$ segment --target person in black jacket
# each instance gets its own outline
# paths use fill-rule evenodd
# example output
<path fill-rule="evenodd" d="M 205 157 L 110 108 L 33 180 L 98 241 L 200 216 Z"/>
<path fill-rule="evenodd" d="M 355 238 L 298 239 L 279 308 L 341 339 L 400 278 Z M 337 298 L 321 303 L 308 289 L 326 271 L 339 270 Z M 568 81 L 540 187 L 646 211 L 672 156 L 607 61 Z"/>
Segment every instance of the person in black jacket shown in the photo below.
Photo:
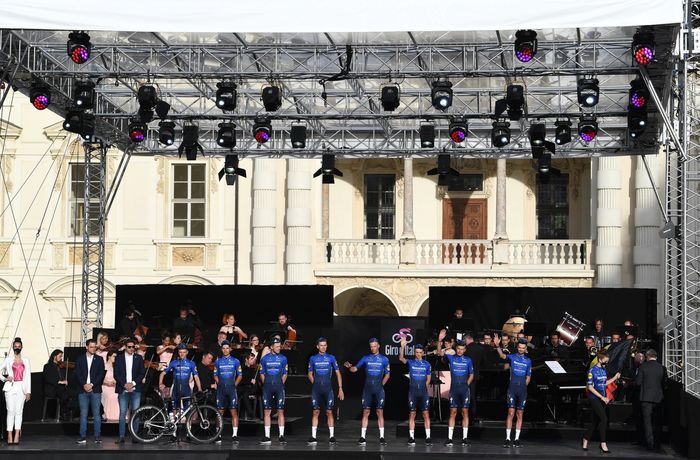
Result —
<path fill-rule="evenodd" d="M 195 336 L 195 329 L 201 328 L 202 324 L 200 319 L 197 316 L 195 311 L 188 307 L 181 307 L 179 311 L 179 315 L 173 322 L 172 332 L 175 334 L 180 334 L 184 343 L 188 344 L 193 343 Z"/>
<path fill-rule="evenodd" d="M 249 420 L 255 418 L 253 407 L 253 401 L 259 393 L 259 389 L 257 377 L 258 375 L 258 367 L 255 353 L 250 353 L 245 358 L 242 367 L 242 379 L 238 386 L 239 399 L 244 416 L 244 420 Z"/>
<path fill-rule="evenodd" d="M 650 349 L 645 352 L 646 361 L 640 365 L 635 379 L 635 384 L 639 390 L 639 399 L 641 403 L 642 415 L 644 423 L 644 429 L 647 447 L 650 450 L 655 450 L 659 448 L 661 427 L 661 420 L 660 405 L 664 398 L 664 394 L 667 384 L 667 372 L 665 367 L 657 361 L 657 351 Z"/>
<path fill-rule="evenodd" d="M 86 353 L 81 355 L 76 359 L 75 374 L 76 379 L 79 385 L 79 392 L 78 396 L 80 409 L 80 436 L 77 442 L 79 444 L 86 444 L 88 410 L 91 410 L 93 418 L 95 441 L 96 444 L 101 444 L 101 416 L 100 412 L 101 400 L 102 386 L 105 376 L 105 364 L 103 359 L 95 353 L 97 349 L 97 343 L 93 338 L 86 341 Z"/>
<path fill-rule="evenodd" d="M 139 354 L 135 353 L 136 344 L 135 339 L 127 339 L 125 343 L 125 351 L 117 356 L 114 365 L 114 378 L 116 382 L 116 391 L 118 395 L 119 407 L 119 437 L 116 443 L 119 444 L 123 443 L 126 431 L 126 415 L 130 405 L 132 415 L 139 408 L 140 404 L 145 372 L 144 360 Z"/>
<path fill-rule="evenodd" d="M 57 348 L 51 354 L 46 364 L 44 365 L 42 374 L 43 378 L 44 398 L 54 398 L 60 402 L 60 416 L 65 419 L 70 409 L 69 404 L 69 395 L 67 389 L 68 382 L 66 376 L 67 369 L 61 369 L 59 365 L 63 360 L 63 352 Z"/>

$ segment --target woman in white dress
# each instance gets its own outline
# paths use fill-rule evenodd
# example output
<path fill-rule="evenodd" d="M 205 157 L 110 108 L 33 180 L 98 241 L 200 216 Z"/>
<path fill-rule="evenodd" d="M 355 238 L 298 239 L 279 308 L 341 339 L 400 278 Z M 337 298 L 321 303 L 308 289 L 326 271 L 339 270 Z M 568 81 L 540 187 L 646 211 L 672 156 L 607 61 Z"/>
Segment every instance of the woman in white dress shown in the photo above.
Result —
<path fill-rule="evenodd" d="M 19 444 L 20 441 L 24 404 L 31 399 L 31 368 L 28 358 L 22 356 L 23 345 L 21 339 L 18 337 L 13 340 L 13 354 L 5 358 L 0 375 L 0 379 L 5 382 L 3 388 L 5 396 L 7 412 L 7 422 L 8 444 Z"/>

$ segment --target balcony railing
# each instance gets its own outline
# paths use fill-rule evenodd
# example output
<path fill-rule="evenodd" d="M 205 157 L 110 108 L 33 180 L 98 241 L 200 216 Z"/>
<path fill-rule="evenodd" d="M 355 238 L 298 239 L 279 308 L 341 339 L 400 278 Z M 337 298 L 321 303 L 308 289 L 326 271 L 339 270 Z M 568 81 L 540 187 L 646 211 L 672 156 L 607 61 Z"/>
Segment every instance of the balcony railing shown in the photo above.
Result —
<path fill-rule="evenodd" d="M 398 265 L 400 262 L 400 246 L 398 240 L 371 240 L 364 239 L 360 240 L 329 240 L 326 245 L 326 261 L 331 264 L 364 265 Z"/>
<path fill-rule="evenodd" d="M 492 262 L 492 241 L 488 240 L 420 240 L 416 242 L 416 265 L 490 265 Z"/>

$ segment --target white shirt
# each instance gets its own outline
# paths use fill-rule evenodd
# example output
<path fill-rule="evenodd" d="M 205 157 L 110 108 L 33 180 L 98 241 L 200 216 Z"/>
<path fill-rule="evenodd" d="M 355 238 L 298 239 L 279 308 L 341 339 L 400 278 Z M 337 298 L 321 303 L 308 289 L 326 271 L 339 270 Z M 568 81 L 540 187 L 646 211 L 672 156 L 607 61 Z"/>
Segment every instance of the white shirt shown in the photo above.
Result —
<path fill-rule="evenodd" d="M 92 363 L 94 358 L 94 355 L 86 354 L 87 364 L 87 375 L 86 384 L 91 384 L 90 372 Z"/>
<path fill-rule="evenodd" d="M 134 359 L 133 354 L 125 353 L 124 355 L 125 359 L 126 371 L 126 383 L 132 383 L 133 381 L 132 377 L 133 357 Z"/>

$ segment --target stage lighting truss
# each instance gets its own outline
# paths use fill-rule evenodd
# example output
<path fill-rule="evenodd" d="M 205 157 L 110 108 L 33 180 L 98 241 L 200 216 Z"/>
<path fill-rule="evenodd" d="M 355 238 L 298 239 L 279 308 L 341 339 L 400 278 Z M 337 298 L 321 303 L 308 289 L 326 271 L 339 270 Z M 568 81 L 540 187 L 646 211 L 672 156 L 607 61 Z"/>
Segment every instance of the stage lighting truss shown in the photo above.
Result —
<path fill-rule="evenodd" d="M 599 81 L 595 78 L 583 78 L 578 80 L 577 85 L 577 95 L 578 103 L 583 107 L 590 108 L 596 106 L 599 101 Z"/>
<path fill-rule="evenodd" d="M 571 132 L 571 128 L 572 124 L 570 120 L 557 120 L 555 123 L 555 143 L 558 145 L 564 145 L 570 143 L 572 139 Z"/>
<path fill-rule="evenodd" d="M 258 144 L 263 144 L 269 141 L 272 135 L 272 128 L 271 119 L 268 117 L 257 117 L 253 125 L 253 135 Z"/>
<path fill-rule="evenodd" d="M 639 65 L 645 66 L 651 63 L 655 56 L 655 42 L 653 33 L 646 31 L 638 31 L 633 38 L 631 51 L 634 59 Z"/>
<path fill-rule="evenodd" d="M 322 154 L 322 163 L 321 168 L 316 171 L 313 175 L 314 178 L 322 175 L 322 184 L 334 184 L 334 176 L 342 177 L 343 173 L 335 167 L 335 155 L 331 154 Z"/>
<path fill-rule="evenodd" d="M 492 126 L 491 135 L 491 141 L 493 146 L 498 148 L 502 148 L 510 143 L 511 134 L 510 127 L 510 123 L 504 120 L 502 121 L 497 121 L 493 122 Z"/>
<path fill-rule="evenodd" d="M 91 52 L 91 44 L 89 34 L 82 32 L 75 31 L 69 34 L 69 38 L 67 42 L 67 54 L 75 64 L 82 64 L 89 60 Z"/>
<path fill-rule="evenodd" d="M 420 147 L 425 149 L 430 148 L 434 148 L 435 144 L 435 125 L 432 123 L 421 123 L 419 129 Z"/>
<path fill-rule="evenodd" d="M 439 110 L 445 111 L 452 105 L 453 99 L 452 83 L 448 81 L 439 80 L 432 83 L 431 96 L 432 106 Z"/>
<path fill-rule="evenodd" d="M 75 83 L 73 97 L 73 102 L 76 107 L 83 109 L 93 109 L 95 102 L 95 83 L 89 80 L 80 80 Z"/>
<path fill-rule="evenodd" d="M 630 81 L 629 100 L 629 107 L 631 108 L 640 109 L 645 108 L 650 98 L 649 92 L 645 84 L 640 78 Z"/>
<path fill-rule="evenodd" d="M 223 122 L 218 125 L 217 139 L 217 143 L 220 147 L 232 149 L 236 146 L 236 139 L 235 124 L 228 122 Z"/>
<path fill-rule="evenodd" d="M 516 39 L 514 43 L 514 50 L 516 58 L 521 62 L 526 63 L 531 61 L 537 53 L 537 33 L 532 30 L 518 30 L 516 33 Z"/>
<path fill-rule="evenodd" d="M 282 103 L 282 94 L 279 86 L 274 86 L 265 86 L 262 90 L 261 98 L 266 111 L 269 112 L 275 112 L 281 107 Z"/>
<path fill-rule="evenodd" d="M 291 125 L 290 134 L 290 138 L 293 149 L 302 149 L 306 147 L 307 128 L 305 123 L 295 123 Z"/>
<path fill-rule="evenodd" d="M 392 112 L 399 107 L 400 103 L 400 88 L 398 84 L 389 83 L 382 86 L 381 89 L 380 99 L 381 103 L 383 109 L 388 112 Z"/>
<path fill-rule="evenodd" d="M 468 133 L 468 125 L 466 119 L 451 119 L 449 126 L 449 135 L 452 142 L 457 143 L 461 143 L 465 141 L 467 137 Z"/>
<path fill-rule="evenodd" d="M 173 145 L 175 140 L 175 123 L 171 121 L 161 121 L 159 124 L 158 141 L 162 144 L 168 146 Z"/>
<path fill-rule="evenodd" d="M 451 158 L 449 154 L 439 154 L 437 160 L 437 167 L 431 169 L 427 171 L 427 176 L 438 175 L 438 186 L 445 186 L 449 185 L 450 177 L 459 177 L 459 172 L 451 167 Z"/>
<path fill-rule="evenodd" d="M 34 107 L 38 110 L 44 110 L 49 107 L 51 100 L 51 95 L 49 86 L 45 84 L 41 83 L 33 83 L 30 89 L 30 101 Z"/>
<path fill-rule="evenodd" d="M 128 128 L 129 132 L 129 137 L 133 143 L 141 143 L 146 139 L 148 128 L 147 124 L 140 121 L 134 121 L 130 123 Z"/>
<path fill-rule="evenodd" d="M 579 121 L 578 128 L 579 136 L 583 142 L 589 143 L 593 141 L 596 137 L 598 133 L 598 124 L 595 116 L 589 115 L 582 115 Z"/>
<path fill-rule="evenodd" d="M 218 172 L 219 181 L 225 177 L 227 185 L 231 186 L 234 185 L 238 176 L 242 177 L 246 177 L 246 170 L 239 167 L 239 159 L 238 155 L 226 155 L 225 160 L 224 167 Z"/>

